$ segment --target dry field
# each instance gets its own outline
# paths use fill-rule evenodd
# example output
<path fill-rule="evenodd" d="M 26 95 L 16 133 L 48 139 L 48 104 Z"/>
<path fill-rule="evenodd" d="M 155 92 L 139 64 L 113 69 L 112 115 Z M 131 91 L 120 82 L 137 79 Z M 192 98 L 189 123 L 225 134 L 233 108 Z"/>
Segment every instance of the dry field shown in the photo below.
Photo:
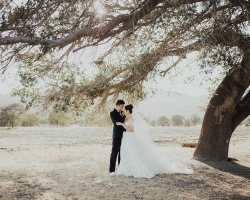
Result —
<path fill-rule="evenodd" d="M 152 138 L 155 142 L 156 148 L 161 155 L 166 156 L 173 161 L 179 161 L 187 165 L 195 171 L 193 175 L 178 174 L 164 175 L 158 175 L 151 179 L 137 179 L 132 177 L 118 176 L 110 177 L 108 171 L 111 146 L 111 128 L 79 127 L 56 128 L 44 127 L 35 128 L 22 128 L 8 129 L 4 128 L 0 129 L 0 199 L 45 199 L 105 199 L 109 200 L 116 199 L 232 199 L 250 199 L 250 128 L 244 127 L 238 128 L 231 139 L 229 156 L 234 160 L 231 162 L 226 161 L 220 162 L 200 162 L 192 159 L 194 148 L 182 148 L 180 143 L 195 143 L 198 139 L 200 127 L 157 127 L 151 129 Z"/>

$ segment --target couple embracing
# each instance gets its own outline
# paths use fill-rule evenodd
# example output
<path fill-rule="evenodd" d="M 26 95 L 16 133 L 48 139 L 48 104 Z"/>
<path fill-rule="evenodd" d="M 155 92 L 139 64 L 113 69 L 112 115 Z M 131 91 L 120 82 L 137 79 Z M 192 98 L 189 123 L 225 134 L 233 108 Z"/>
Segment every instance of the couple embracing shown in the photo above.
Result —
<path fill-rule="evenodd" d="M 189 174 L 193 173 L 193 170 L 189 169 L 184 165 L 180 163 L 172 163 L 166 158 L 161 156 L 155 151 L 152 140 L 150 139 L 149 132 L 149 126 L 136 111 L 131 104 L 125 106 L 125 102 L 122 100 L 118 100 L 116 103 L 116 108 L 109 114 L 114 126 L 113 129 L 113 137 L 111 154 L 110 159 L 110 167 L 109 169 L 110 175 L 115 175 L 116 161 L 118 156 L 118 169 L 116 173 L 117 175 L 121 175 L 132 176 L 138 178 L 151 178 L 157 174 L 163 174 L 182 173 Z"/>

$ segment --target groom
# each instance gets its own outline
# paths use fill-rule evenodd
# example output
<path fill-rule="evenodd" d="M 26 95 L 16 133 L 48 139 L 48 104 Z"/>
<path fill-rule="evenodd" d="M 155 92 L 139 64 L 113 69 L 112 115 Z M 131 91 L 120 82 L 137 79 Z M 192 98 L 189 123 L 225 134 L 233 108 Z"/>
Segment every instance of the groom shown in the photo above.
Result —
<path fill-rule="evenodd" d="M 123 132 L 127 130 L 123 128 L 123 126 L 116 125 L 116 122 L 121 122 L 123 123 L 125 119 L 125 114 L 124 116 L 122 115 L 123 113 L 122 111 L 124 107 L 125 103 L 123 100 L 118 100 L 116 103 L 116 108 L 112 111 L 110 113 L 110 117 L 114 125 L 113 128 L 113 137 L 111 154 L 110 159 L 110 167 L 109 169 L 110 175 L 114 175 L 116 163 L 117 156 L 118 154 L 118 166 L 120 162 L 120 148 L 123 135 Z"/>

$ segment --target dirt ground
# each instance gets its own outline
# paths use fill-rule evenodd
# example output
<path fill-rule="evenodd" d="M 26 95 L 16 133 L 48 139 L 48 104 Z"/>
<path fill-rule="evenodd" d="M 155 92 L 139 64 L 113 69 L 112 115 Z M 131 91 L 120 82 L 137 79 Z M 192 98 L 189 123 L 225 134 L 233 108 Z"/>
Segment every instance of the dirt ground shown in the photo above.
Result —
<path fill-rule="evenodd" d="M 192 159 L 194 149 L 190 148 L 182 148 L 180 143 L 187 142 L 197 142 L 199 135 L 200 127 L 152 127 L 151 134 L 156 146 L 155 147 L 160 154 L 167 157 L 173 161 L 180 161 L 195 171 L 192 175 L 179 174 L 163 175 L 158 175 L 150 179 L 128 177 L 124 176 L 110 176 L 108 172 L 111 146 L 111 128 L 81 127 L 54 128 L 46 127 L 37 127 L 35 128 L 16 128 L 12 129 L 0 128 L 0 199 L 8 200 L 11 199 L 39 199 L 43 200 L 48 199 L 76 199 L 103 199 L 107 200 L 118 199 L 215 199 L 250 199 L 250 128 L 246 127 L 239 127 L 233 135 L 230 144 L 229 156 L 234 161 L 212 162 L 200 162 Z"/>

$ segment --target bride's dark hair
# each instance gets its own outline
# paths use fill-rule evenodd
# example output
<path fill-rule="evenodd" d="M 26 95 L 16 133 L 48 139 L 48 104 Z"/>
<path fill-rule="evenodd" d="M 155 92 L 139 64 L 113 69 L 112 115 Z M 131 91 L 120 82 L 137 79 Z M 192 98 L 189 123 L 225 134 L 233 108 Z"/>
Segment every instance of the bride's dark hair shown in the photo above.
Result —
<path fill-rule="evenodd" d="M 129 111 L 132 115 L 132 110 L 133 108 L 132 104 L 127 105 L 125 106 L 125 110 L 129 110 Z"/>

